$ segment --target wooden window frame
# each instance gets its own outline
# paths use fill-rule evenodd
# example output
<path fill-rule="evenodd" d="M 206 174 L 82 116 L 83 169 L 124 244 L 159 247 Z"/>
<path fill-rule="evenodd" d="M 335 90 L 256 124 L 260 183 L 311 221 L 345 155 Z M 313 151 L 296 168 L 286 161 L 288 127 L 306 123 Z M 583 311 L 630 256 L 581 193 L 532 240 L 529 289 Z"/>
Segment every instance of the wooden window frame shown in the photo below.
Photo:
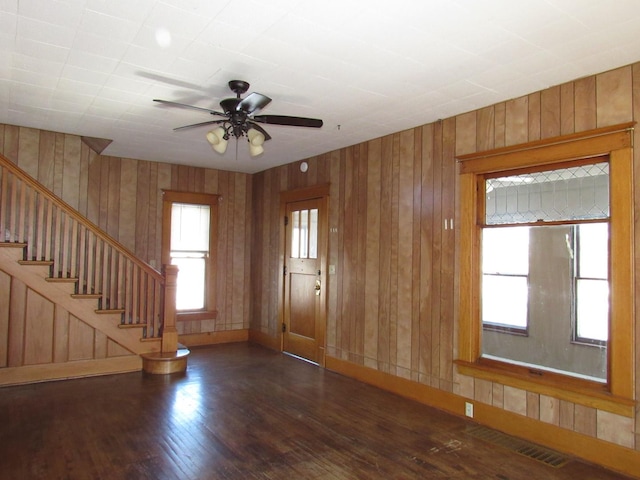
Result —
<path fill-rule="evenodd" d="M 179 321 L 216 319 L 217 315 L 216 302 L 216 284 L 218 229 L 218 202 L 221 195 L 167 190 L 163 190 L 162 235 L 162 263 L 166 265 L 171 263 L 170 253 L 171 235 L 171 221 L 172 203 L 206 205 L 210 207 L 209 255 L 206 262 L 205 309 L 182 311 L 176 311 L 176 319 Z"/>
<path fill-rule="evenodd" d="M 633 181 L 632 132 L 635 121 L 624 124 L 483 152 L 458 157 L 460 196 L 460 268 L 458 350 L 457 367 L 460 374 L 488 380 L 630 417 L 634 415 L 634 332 Z M 610 168 L 611 243 L 610 247 L 611 289 L 608 355 L 608 372 L 606 385 L 568 376 L 481 358 L 482 324 L 479 308 L 482 268 L 480 262 L 480 236 L 484 213 L 477 193 L 484 190 L 484 179 L 502 172 L 545 166 L 558 169 L 564 163 L 608 156 Z"/>

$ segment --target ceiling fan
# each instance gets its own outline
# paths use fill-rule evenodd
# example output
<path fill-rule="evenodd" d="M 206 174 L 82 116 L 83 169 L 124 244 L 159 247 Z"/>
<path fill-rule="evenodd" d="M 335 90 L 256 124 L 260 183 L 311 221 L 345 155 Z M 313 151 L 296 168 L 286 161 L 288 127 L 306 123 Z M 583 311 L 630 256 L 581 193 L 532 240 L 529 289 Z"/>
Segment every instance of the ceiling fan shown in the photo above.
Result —
<path fill-rule="evenodd" d="M 219 125 L 207 133 L 206 137 L 214 150 L 222 155 L 226 150 L 228 140 L 233 136 L 237 139 L 246 135 L 249 143 L 249 150 L 252 157 L 264 152 L 263 143 L 272 138 L 260 124 L 294 126 L 320 128 L 323 124 L 323 120 L 295 116 L 273 115 L 255 115 L 271 102 L 271 98 L 256 92 L 251 93 L 242 98 L 243 94 L 247 92 L 250 86 L 248 82 L 240 80 L 231 80 L 228 84 L 230 89 L 236 94 L 236 98 L 227 98 L 220 101 L 221 111 L 171 101 L 156 99 L 152 100 L 166 105 L 182 107 L 206 111 L 212 115 L 224 118 L 173 128 L 176 131 L 208 125 Z"/>

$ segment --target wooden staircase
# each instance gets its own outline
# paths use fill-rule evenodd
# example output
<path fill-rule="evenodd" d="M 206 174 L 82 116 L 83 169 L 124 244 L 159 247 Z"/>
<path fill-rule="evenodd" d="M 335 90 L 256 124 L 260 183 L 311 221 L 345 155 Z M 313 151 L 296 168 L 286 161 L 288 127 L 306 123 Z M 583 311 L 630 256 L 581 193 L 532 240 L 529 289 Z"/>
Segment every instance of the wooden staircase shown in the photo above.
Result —
<path fill-rule="evenodd" d="M 47 311 L 63 312 L 86 325 L 119 347 L 109 347 L 121 357 L 131 356 L 129 370 L 143 368 L 154 373 L 170 373 L 186 369 L 187 350 L 178 352 L 177 333 L 175 325 L 175 292 L 177 267 L 166 265 L 161 273 L 152 268 L 4 157 L 0 156 L 0 233 L 4 238 L 0 239 L 0 273 L 9 285 L 24 285 L 34 298 L 42 298 Z M 40 321 L 36 312 L 21 325 L 9 307 L 4 317 L 0 306 L 0 384 L 12 383 L 11 378 L 23 378 L 15 372 L 22 367 L 47 371 L 48 362 L 60 368 L 63 363 L 52 354 L 51 362 L 46 361 L 46 355 L 20 355 L 21 349 L 34 349 L 26 335 L 37 329 Z M 170 369 L 159 369 L 152 366 L 156 356 L 163 363 L 175 363 Z M 31 336 L 46 349 L 49 339 L 37 333 Z M 42 329 L 54 331 L 49 319 L 43 318 Z M 26 328 L 24 339 L 14 332 Z M 8 297 L 8 304 L 23 302 Z M 7 371 L 11 372 L 8 382 L 2 378 Z M 44 374 L 39 380 L 59 377 Z"/>

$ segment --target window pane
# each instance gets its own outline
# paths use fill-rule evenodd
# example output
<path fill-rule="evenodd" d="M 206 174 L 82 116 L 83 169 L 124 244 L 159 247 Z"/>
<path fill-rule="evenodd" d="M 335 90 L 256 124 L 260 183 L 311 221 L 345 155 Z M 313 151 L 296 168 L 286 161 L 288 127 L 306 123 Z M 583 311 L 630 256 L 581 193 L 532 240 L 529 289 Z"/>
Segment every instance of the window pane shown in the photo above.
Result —
<path fill-rule="evenodd" d="M 309 220 L 309 210 L 301 210 L 300 213 L 300 258 L 308 258 L 308 242 Z"/>
<path fill-rule="evenodd" d="M 309 258 L 317 258 L 318 254 L 318 209 L 310 209 L 310 214 L 309 253 Z"/>
<path fill-rule="evenodd" d="M 532 223 L 538 221 L 584 220 L 588 219 L 607 218 L 609 214 L 609 164 L 605 162 L 595 164 L 494 178 L 486 179 L 485 221 L 487 225 L 522 223 Z"/>
<path fill-rule="evenodd" d="M 511 276 L 483 275 L 482 292 L 482 321 L 486 323 L 499 324 L 509 327 L 520 328 L 527 328 L 527 315 L 528 293 L 527 277 Z"/>
<path fill-rule="evenodd" d="M 608 282 L 605 280 L 589 280 L 579 279 L 577 282 L 577 336 L 580 338 L 607 341 L 608 337 L 609 294 L 608 289 Z"/>
<path fill-rule="evenodd" d="M 209 230 L 210 208 L 208 205 L 199 205 L 172 203 L 171 224 L 171 250 L 190 251 L 188 250 L 204 251 L 208 251 L 209 247 Z"/>
<path fill-rule="evenodd" d="M 291 250 L 291 258 L 300 258 L 300 251 L 299 247 L 300 243 L 300 211 L 292 211 L 292 227 Z"/>
<path fill-rule="evenodd" d="M 529 270 L 529 227 L 506 227 L 502 228 L 487 228 L 483 230 L 482 247 L 483 273 L 527 275 Z"/>
<path fill-rule="evenodd" d="M 578 244 L 579 248 L 578 257 L 579 261 L 578 270 L 578 276 L 581 277 L 604 279 L 608 278 L 608 223 L 593 223 L 591 224 L 582 224 L 578 226 Z"/>
<path fill-rule="evenodd" d="M 176 257 L 172 258 L 172 264 L 177 265 L 179 269 L 177 281 L 176 306 L 177 310 L 199 310 L 205 307 L 204 297 L 205 287 L 205 260 L 202 256 L 198 258 L 190 257 Z"/>

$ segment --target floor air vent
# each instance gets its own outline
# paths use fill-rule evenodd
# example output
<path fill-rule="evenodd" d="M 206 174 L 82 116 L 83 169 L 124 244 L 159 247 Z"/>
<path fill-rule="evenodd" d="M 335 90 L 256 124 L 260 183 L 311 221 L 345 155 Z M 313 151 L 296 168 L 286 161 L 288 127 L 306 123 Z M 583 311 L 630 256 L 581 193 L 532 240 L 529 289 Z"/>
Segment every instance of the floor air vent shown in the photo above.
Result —
<path fill-rule="evenodd" d="M 541 462 L 555 468 L 559 468 L 568 463 L 569 458 L 557 452 L 505 434 L 501 432 L 479 425 L 467 426 L 464 432 L 474 437 L 508 449 L 515 452 Z"/>

